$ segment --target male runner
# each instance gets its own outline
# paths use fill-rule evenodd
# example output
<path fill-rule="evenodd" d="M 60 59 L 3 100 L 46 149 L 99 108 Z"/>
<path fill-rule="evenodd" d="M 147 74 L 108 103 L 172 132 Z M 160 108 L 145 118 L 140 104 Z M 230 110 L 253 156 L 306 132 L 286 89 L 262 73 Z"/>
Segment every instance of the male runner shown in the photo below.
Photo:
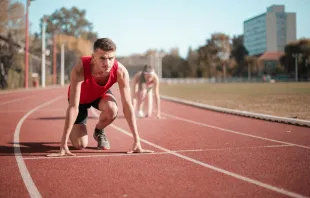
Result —
<path fill-rule="evenodd" d="M 74 67 L 71 72 L 70 84 L 68 92 L 68 97 L 69 103 L 66 114 L 66 117 L 63 134 L 61 140 L 60 152 L 56 154 L 51 154 L 47 156 L 53 156 L 76 155 L 71 153 L 67 144 L 69 137 L 72 144 L 76 149 L 82 149 L 86 147 L 88 143 L 88 137 L 86 127 L 86 123 L 88 115 L 88 108 L 93 107 L 101 111 L 99 118 L 94 130 L 93 136 L 98 143 L 97 147 L 101 149 L 110 149 L 110 144 L 104 131 L 105 127 L 112 123 L 117 116 L 118 108 L 116 101 L 110 90 L 110 87 L 117 82 L 118 83 L 124 114 L 134 139 L 133 149 L 127 153 L 140 152 L 153 152 L 151 151 L 142 149 L 138 132 L 134 110 L 132 105 L 128 71 L 122 64 L 115 59 L 116 49 L 115 43 L 110 38 L 100 38 L 95 41 L 93 48 L 93 52 L 92 56 L 86 57 L 82 57 L 80 61 Z"/>

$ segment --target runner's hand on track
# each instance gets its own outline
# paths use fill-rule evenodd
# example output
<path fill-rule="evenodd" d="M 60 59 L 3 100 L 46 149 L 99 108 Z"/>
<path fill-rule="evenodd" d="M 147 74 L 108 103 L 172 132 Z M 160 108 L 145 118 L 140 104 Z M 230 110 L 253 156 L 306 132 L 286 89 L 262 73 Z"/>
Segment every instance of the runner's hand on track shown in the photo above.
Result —
<path fill-rule="evenodd" d="M 153 153 L 154 151 L 142 149 L 141 144 L 140 143 L 136 143 L 136 141 L 133 145 L 133 150 L 132 150 L 128 152 L 127 153 L 127 154 L 138 153 Z"/>
<path fill-rule="evenodd" d="M 76 154 L 71 153 L 67 145 L 64 145 L 63 147 L 62 145 L 59 153 L 56 153 L 48 154 L 47 157 L 54 157 L 69 156 L 75 156 Z"/>

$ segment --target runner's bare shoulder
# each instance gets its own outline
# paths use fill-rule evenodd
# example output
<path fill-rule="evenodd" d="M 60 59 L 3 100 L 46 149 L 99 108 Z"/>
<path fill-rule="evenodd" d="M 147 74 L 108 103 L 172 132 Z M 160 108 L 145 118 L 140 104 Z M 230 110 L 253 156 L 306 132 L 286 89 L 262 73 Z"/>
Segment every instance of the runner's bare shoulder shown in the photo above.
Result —
<path fill-rule="evenodd" d="M 118 62 L 118 66 L 117 75 L 118 77 L 122 77 L 123 79 L 124 75 L 128 74 L 128 70 L 127 69 L 122 63 Z"/>
<path fill-rule="evenodd" d="M 78 80 L 78 81 L 80 80 L 84 80 L 84 73 L 83 64 L 81 59 L 78 59 L 75 65 L 72 69 L 71 76 L 72 77 Z"/>

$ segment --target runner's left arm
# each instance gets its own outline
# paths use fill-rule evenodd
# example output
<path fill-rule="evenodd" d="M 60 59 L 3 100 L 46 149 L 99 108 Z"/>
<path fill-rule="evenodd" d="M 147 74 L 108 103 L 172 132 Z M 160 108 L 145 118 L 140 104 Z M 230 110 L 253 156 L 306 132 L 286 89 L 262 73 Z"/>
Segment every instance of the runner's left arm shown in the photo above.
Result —
<path fill-rule="evenodd" d="M 161 108 L 160 99 L 159 88 L 159 84 L 160 84 L 158 76 L 156 74 L 155 79 L 155 96 L 156 100 L 154 101 L 156 101 L 157 113 L 157 117 L 160 118 L 161 116 Z"/>
<path fill-rule="evenodd" d="M 154 151 L 146 150 L 142 149 L 140 142 L 140 138 L 138 132 L 135 114 L 134 113 L 134 109 L 131 100 L 131 95 L 129 79 L 129 75 L 127 70 L 120 62 L 117 76 L 117 80 L 119 87 L 123 109 L 123 112 L 133 136 L 134 140 L 133 149 L 127 153 L 147 153 L 152 152 Z"/>

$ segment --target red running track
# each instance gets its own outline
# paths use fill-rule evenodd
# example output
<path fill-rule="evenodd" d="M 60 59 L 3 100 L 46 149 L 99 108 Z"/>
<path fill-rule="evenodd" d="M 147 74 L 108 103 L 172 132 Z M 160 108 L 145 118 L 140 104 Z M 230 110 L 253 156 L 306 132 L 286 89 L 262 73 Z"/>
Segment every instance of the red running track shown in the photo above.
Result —
<path fill-rule="evenodd" d="M 0 94 L 0 158 L 1 162 L 0 177 L 0 197 L 183 197 L 310 197 L 310 129 L 306 128 L 225 114 L 204 110 L 163 100 L 162 109 L 165 119 L 158 120 L 154 118 L 137 120 L 143 147 L 156 151 L 152 154 L 125 154 L 131 149 L 132 139 L 120 105 L 119 116 L 112 125 L 108 126 L 107 133 L 112 148 L 108 151 L 96 150 L 96 143 L 92 137 L 92 132 L 96 122 L 98 112 L 90 109 L 87 127 L 90 135 L 88 148 L 83 150 L 71 150 L 78 155 L 74 157 L 52 158 L 44 157 L 48 153 L 58 152 L 67 104 L 66 95 L 66 88 L 52 88 Z M 119 101 L 118 92 L 114 90 L 115 95 Z"/>

